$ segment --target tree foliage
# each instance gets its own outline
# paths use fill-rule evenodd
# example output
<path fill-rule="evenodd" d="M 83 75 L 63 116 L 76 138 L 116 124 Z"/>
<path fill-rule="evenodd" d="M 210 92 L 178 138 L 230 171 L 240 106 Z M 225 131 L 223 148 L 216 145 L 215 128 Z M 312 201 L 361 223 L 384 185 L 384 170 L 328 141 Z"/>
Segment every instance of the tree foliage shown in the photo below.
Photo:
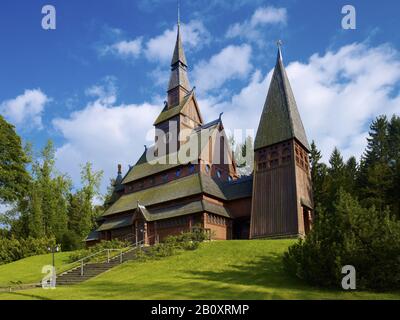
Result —
<path fill-rule="evenodd" d="M 15 129 L 12 125 L 5 121 L 3 117 L 0 114 L 0 203 L 11 203 L 21 199 L 24 197 L 29 189 L 30 182 L 29 175 L 26 169 L 26 166 L 29 160 L 22 146 L 20 137 L 16 134 Z"/>
<path fill-rule="evenodd" d="M 357 270 L 357 288 L 387 289 L 400 287 L 400 206 L 399 190 L 400 186 L 400 118 L 394 115 L 389 122 L 385 116 L 380 116 L 371 123 L 366 149 L 358 164 L 355 157 L 351 157 L 345 162 L 339 150 L 335 147 L 329 159 L 329 166 L 321 163 L 322 156 L 313 141 L 311 145 L 310 163 L 316 214 L 312 230 L 307 236 L 289 249 L 284 258 L 285 267 L 291 273 L 313 284 L 335 287 L 340 286 L 342 277 L 341 268 L 345 265 L 353 265 Z"/>

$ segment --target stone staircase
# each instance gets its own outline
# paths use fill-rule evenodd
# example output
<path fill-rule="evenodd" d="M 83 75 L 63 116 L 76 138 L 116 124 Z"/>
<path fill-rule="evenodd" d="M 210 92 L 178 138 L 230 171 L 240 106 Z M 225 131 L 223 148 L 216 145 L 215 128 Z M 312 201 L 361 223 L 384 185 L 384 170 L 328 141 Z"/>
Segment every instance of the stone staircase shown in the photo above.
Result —
<path fill-rule="evenodd" d="M 122 254 L 122 263 L 121 260 L 121 256 L 118 254 L 117 256 L 110 258 L 109 262 L 92 263 L 88 263 L 84 265 L 84 271 L 82 276 L 81 273 L 81 266 L 76 267 L 61 274 L 57 276 L 56 285 L 71 285 L 83 282 L 107 271 L 120 264 L 130 260 L 134 260 L 136 257 L 137 250 L 141 250 L 146 251 L 146 248 L 136 248 L 132 250 Z"/>

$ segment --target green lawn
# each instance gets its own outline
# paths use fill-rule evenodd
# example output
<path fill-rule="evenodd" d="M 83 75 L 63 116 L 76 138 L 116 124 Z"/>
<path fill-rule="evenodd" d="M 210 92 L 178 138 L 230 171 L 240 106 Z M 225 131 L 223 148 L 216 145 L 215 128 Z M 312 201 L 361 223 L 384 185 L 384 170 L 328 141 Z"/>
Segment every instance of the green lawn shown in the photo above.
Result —
<path fill-rule="evenodd" d="M 8 287 L 14 283 L 19 282 L 26 284 L 39 283 L 43 276 L 41 272 L 44 265 L 52 265 L 52 254 L 48 254 L 44 255 L 40 255 L 27 258 L 19 260 L 15 262 L 3 265 L 0 265 L 0 287 Z M 70 252 L 61 252 L 55 254 L 56 268 L 60 268 L 63 265 L 67 264 Z"/>
<path fill-rule="evenodd" d="M 196 251 L 184 252 L 178 255 L 155 261 L 139 262 L 132 261 L 117 267 L 83 284 L 66 287 L 58 287 L 54 290 L 35 289 L 16 292 L 0 294 L 0 299 L 400 299 L 400 293 L 346 292 L 339 290 L 326 290 L 311 287 L 286 275 L 282 269 L 281 257 L 284 251 L 294 240 L 255 240 L 253 241 L 222 241 L 205 243 Z"/>

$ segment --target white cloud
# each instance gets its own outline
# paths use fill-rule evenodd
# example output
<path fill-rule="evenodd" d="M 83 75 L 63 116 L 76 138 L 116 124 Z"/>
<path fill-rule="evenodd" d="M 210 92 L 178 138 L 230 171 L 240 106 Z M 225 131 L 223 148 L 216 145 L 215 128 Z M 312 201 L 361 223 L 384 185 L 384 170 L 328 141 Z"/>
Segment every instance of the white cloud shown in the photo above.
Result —
<path fill-rule="evenodd" d="M 21 125 L 25 125 L 25 127 L 35 127 L 42 130 L 42 115 L 45 105 L 51 100 L 39 89 L 35 89 L 33 90 L 26 90 L 23 94 L 16 97 L 16 98 L 5 101 L 0 104 L 0 112 L 10 121 L 17 126 Z"/>
<path fill-rule="evenodd" d="M 201 61 L 195 66 L 193 71 L 194 83 L 200 93 L 219 88 L 228 80 L 239 79 L 247 76 L 253 67 L 250 62 L 252 49 L 249 45 L 244 45 L 238 46 L 230 45 L 222 50 L 217 54 L 211 57 L 209 61 Z"/>
<path fill-rule="evenodd" d="M 176 40 L 177 32 L 177 28 L 176 26 L 172 29 L 167 29 L 160 35 L 149 40 L 146 45 L 145 55 L 149 61 L 160 62 L 165 63 L 170 62 L 173 52 Z M 186 24 L 181 24 L 182 40 L 184 44 L 185 50 L 190 51 L 198 50 L 210 42 L 210 35 L 209 33 L 201 21 L 197 20 L 193 20 Z"/>
<path fill-rule="evenodd" d="M 333 148 L 337 146 L 342 150 L 345 157 L 353 155 L 359 157 L 365 148 L 368 129 L 371 119 L 381 114 L 391 115 L 400 112 L 400 96 L 397 90 L 400 84 L 400 62 L 399 53 L 388 46 L 368 47 L 364 44 L 350 44 L 334 52 L 330 51 L 321 56 L 317 54 L 313 55 L 306 64 L 295 62 L 289 64 L 287 71 L 309 140 L 315 140 L 327 160 Z M 221 111 L 225 111 L 224 121 L 225 127 L 231 129 L 239 127 L 245 129 L 250 128 L 257 129 L 261 113 L 265 100 L 272 73 L 271 70 L 267 76 L 262 76 L 260 71 L 256 71 L 249 84 L 229 101 L 213 105 L 214 115 Z"/>
<path fill-rule="evenodd" d="M 135 59 L 139 57 L 142 51 L 142 39 L 141 37 L 136 39 L 128 41 L 127 40 L 123 40 L 113 44 L 114 45 L 109 45 L 104 48 L 103 47 L 102 54 L 113 54 L 119 56 L 123 58 L 131 58 Z"/>
<path fill-rule="evenodd" d="M 250 20 L 246 20 L 242 23 L 236 23 L 230 26 L 226 34 L 226 37 L 231 38 L 238 37 L 247 39 L 262 44 L 263 42 L 263 34 L 261 31 L 261 27 L 268 25 L 286 25 L 287 21 L 287 10 L 284 8 L 276 8 L 272 6 L 258 8 L 258 9 L 254 12 Z"/>
<path fill-rule="evenodd" d="M 128 169 L 128 165 L 133 165 L 144 150 L 144 144 L 150 144 L 146 139 L 146 135 L 152 127 L 153 122 L 163 107 L 146 103 L 138 105 L 133 104 L 127 105 L 115 105 L 115 91 L 106 87 L 94 86 L 86 91 L 97 98 L 85 106 L 82 110 L 74 112 L 67 118 L 53 119 L 53 125 L 63 136 L 65 143 L 56 150 L 57 168 L 62 172 L 67 172 L 72 178 L 75 185 L 79 185 L 80 165 L 89 161 L 93 163 L 96 170 L 105 170 L 102 186 L 103 193 L 111 178 L 116 177 L 117 164 L 122 163 L 125 173 Z"/>

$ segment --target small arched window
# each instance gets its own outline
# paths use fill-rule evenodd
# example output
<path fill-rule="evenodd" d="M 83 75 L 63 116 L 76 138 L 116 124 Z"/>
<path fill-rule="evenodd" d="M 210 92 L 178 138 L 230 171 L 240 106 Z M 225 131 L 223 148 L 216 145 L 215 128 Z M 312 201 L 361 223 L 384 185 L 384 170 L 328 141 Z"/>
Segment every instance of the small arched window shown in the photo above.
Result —
<path fill-rule="evenodd" d="M 205 168 L 206 172 L 209 173 L 211 168 L 210 165 L 207 164 Z"/>
<path fill-rule="evenodd" d="M 233 180 L 232 176 L 229 176 L 228 179 L 229 183 L 230 182 Z"/>
<path fill-rule="evenodd" d="M 221 170 L 217 170 L 217 177 L 220 178 L 221 178 L 222 174 Z"/>

